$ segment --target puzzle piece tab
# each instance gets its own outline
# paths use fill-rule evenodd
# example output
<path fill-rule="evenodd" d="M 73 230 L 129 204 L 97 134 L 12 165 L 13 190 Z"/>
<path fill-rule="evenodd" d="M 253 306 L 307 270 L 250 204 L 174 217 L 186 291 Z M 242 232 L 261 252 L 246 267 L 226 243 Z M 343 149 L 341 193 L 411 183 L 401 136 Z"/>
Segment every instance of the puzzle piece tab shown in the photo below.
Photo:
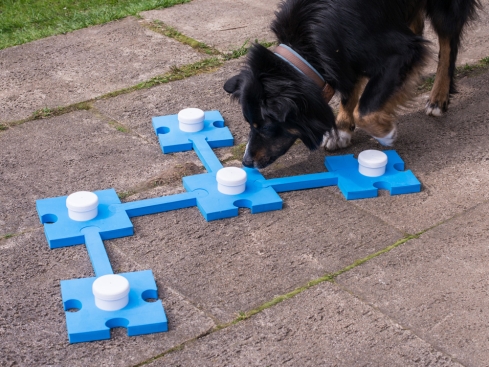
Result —
<path fill-rule="evenodd" d="M 158 137 L 163 153 L 169 153 L 186 151 L 194 149 L 192 141 L 198 138 L 206 140 L 208 144 L 211 148 L 216 148 L 230 146 L 234 145 L 234 139 L 228 127 L 224 127 L 224 120 L 219 111 L 204 111 L 204 126 L 203 130 L 196 132 L 189 132 L 181 131 L 179 127 L 178 115 L 172 115 L 153 117 L 152 121 L 153 127 Z"/>
<path fill-rule="evenodd" d="M 133 226 L 126 212 L 114 210 L 113 205 L 121 203 L 114 189 L 110 189 L 95 192 L 99 199 L 98 210 L 98 214 L 94 219 L 87 221 L 76 221 L 69 218 L 66 202 L 67 196 L 37 200 L 36 205 L 37 210 L 41 223 L 44 224 L 44 229 L 50 248 L 56 248 L 81 244 L 85 244 L 85 236 L 81 230 L 88 227 L 97 227 L 102 240 L 106 240 L 116 238 L 133 235 Z"/>
<path fill-rule="evenodd" d="M 242 193 L 237 195 L 227 195 L 218 191 L 215 171 L 211 173 L 189 176 L 183 178 L 183 185 L 187 191 L 201 190 L 206 191 L 208 195 L 202 195 L 196 198 L 197 206 L 206 220 L 209 221 L 237 216 L 239 207 L 245 207 L 250 209 L 252 214 L 263 212 L 282 209 L 282 200 L 272 187 L 265 187 L 255 182 L 259 180 L 264 180 L 264 177 L 255 169 L 244 168 L 247 174 L 246 190 Z"/>
<path fill-rule="evenodd" d="M 326 172 L 311 174 L 264 180 L 259 180 L 255 182 L 263 187 L 272 187 L 277 192 L 283 192 L 300 190 L 324 187 L 337 185 L 338 179 L 334 173 Z"/>
<path fill-rule="evenodd" d="M 368 177 L 359 173 L 358 168 L 359 165 L 357 159 L 352 155 L 326 157 L 325 164 L 328 171 L 338 176 L 338 186 L 347 200 L 370 198 L 378 196 L 378 189 L 382 189 L 389 190 L 391 195 L 396 195 L 420 192 L 421 188 L 421 184 L 410 170 L 404 171 L 404 162 L 396 152 L 392 151 L 383 151 L 388 157 L 388 161 L 385 174 L 378 177 Z"/>
<path fill-rule="evenodd" d="M 108 274 L 114 274 L 103 242 L 100 236 L 99 229 L 96 227 L 86 227 L 81 230 L 81 232 L 85 237 L 85 243 L 95 274 L 97 277 Z"/>
<path fill-rule="evenodd" d="M 127 279 L 130 285 L 129 302 L 127 306 L 117 311 L 105 311 L 98 308 L 95 304 L 95 300 L 92 291 L 92 284 L 97 278 L 74 279 L 61 281 L 62 298 L 65 311 L 68 335 L 70 343 L 85 342 L 106 339 L 110 339 L 110 329 L 116 327 L 125 327 L 129 336 L 168 331 L 168 327 L 166 315 L 161 300 L 157 300 L 158 296 L 156 284 L 151 270 L 119 274 Z M 155 300 L 155 302 L 147 302 L 147 300 Z M 79 310 L 74 312 L 71 310 Z"/>

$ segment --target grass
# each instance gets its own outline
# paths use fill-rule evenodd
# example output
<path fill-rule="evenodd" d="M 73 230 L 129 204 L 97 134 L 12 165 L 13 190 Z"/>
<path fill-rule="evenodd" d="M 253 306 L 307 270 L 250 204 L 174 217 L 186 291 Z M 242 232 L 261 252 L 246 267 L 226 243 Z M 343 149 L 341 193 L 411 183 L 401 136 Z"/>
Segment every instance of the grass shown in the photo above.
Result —
<path fill-rule="evenodd" d="M 247 143 L 242 143 L 238 145 L 234 145 L 231 149 L 232 157 L 225 161 L 237 160 L 240 161 L 244 155 L 246 148 Z"/>
<path fill-rule="evenodd" d="M 128 128 L 124 126 L 118 122 L 116 121 L 112 120 L 108 122 L 110 126 L 111 126 L 117 130 L 118 131 L 124 133 L 128 133 L 130 132 L 129 128 Z"/>
<path fill-rule="evenodd" d="M 169 72 L 140 83 L 131 87 L 108 93 L 96 98 L 97 99 L 105 99 L 132 92 L 137 90 L 146 89 L 162 84 L 184 79 L 199 74 L 212 72 L 218 69 L 224 63 L 218 57 L 212 57 L 197 62 L 179 67 L 173 66 Z"/>
<path fill-rule="evenodd" d="M 58 116 L 71 112 L 79 110 L 89 110 L 91 107 L 90 103 L 86 102 L 82 102 L 71 105 L 62 107 L 50 108 L 46 107 L 38 110 L 33 113 L 30 120 L 34 120 L 41 119 Z"/>
<path fill-rule="evenodd" d="M 49 0 L 0 0 L 0 49 L 10 47 L 53 35 L 66 33 L 93 25 L 105 23 L 132 15 L 136 16 L 139 12 L 152 9 L 169 7 L 178 4 L 189 2 L 190 0 L 77 0 L 59 0 L 55 1 Z"/>
<path fill-rule="evenodd" d="M 244 42 L 242 46 L 228 53 L 223 55 L 224 59 L 224 60 L 228 61 L 230 60 L 239 58 L 247 54 L 248 51 L 252 44 L 249 39 Z M 267 42 L 265 41 L 261 42 L 255 39 L 255 43 L 258 43 L 267 48 L 268 48 L 276 44 L 276 42 Z"/>
<path fill-rule="evenodd" d="M 486 57 L 473 64 L 468 64 L 462 65 L 457 67 L 455 71 L 455 81 L 459 80 L 464 77 L 470 77 L 479 75 L 486 72 L 489 68 L 489 57 Z M 430 75 L 423 79 L 422 84 L 418 88 L 418 93 L 422 93 L 429 92 L 433 87 L 436 75 Z"/>

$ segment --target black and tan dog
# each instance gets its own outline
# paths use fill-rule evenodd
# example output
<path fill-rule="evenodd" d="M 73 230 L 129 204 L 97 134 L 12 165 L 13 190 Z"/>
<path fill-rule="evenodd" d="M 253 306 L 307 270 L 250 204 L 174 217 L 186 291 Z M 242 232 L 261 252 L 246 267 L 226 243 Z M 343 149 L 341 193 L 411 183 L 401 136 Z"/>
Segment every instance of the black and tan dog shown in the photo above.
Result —
<path fill-rule="evenodd" d="M 285 0 L 281 4 L 271 27 L 281 45 L 272 51 L 257 44 L 250 49 L 245 66 L 239 74 L 229 79 L 223 88 L 241 103 L 244 117 L 250 125 L 251 130 L 243 164 L 249 167 L 264 168 L 285 153 L 298 138 L 309 148 L 314 149 L 322 144 L 329 150 L 349 146 L 354 127 L 362 129 L 385 145 L 391 145 L 396 137 L 396 110 L 410 99 L 427 56 L 427 42 L 422 36 L 425 18 L 429 19 L 440 41 L 439 62 L 433 89 L 426 106 L 426 114 L 438 116 L 447 109 L 451 92 L 455 92 L 454 83 L 455 64 L 464 27 L 474 16 L 479 4 L 478 0 Z M 328 102 L 335 90 L 341 96 L 341 103 L 336 122 Z"/>

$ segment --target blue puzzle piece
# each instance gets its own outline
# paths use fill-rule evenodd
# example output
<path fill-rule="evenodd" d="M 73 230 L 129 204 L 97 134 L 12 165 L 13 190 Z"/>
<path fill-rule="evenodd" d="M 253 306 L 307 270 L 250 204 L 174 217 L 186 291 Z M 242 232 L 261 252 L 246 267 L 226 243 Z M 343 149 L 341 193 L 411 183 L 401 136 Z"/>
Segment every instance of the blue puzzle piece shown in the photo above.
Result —
<path fill-rule="evenodd" d="M 239 207 L 245 207 L 250 209 L 252 214 L 263 212 L 282 209 L 282 200 L 273 188 L 260 185 L 254 182 L 265 179 L 256 169 L 244 168 L 247 174 L 246 190 L 241 194 L 237 195 L 228 195 L 220 193 L 217 188 L 216 172 L 184 177 L 183 184 L 186 190 L 190 192 L 197 190 L 205 191 L 209 195 L 202 195 L 196 198 L 197 205 L 206 220 L 209 221 L 237 216 Z"/>
<path fill-rule="evenodd" d="M 50 248 L 56 248 L 81 244 L 85 243 L 85 235 L 81 232 L 83 228 L 90 227 L 97 227 L 102 240 L 110 239 L 133 235 L 133 226 L 128 216 L 125 211 L 117 211 L 110 207 L 114 204 L 121 204 L 116 192 L 112 189 L 94 192 L 99 198 L 98 213 L 97 217 L 89 221 L 75 221 L 69 218 L 66 203 L 67 196 L 61 197 L 38 200 L 36 202 L 37 211 L 41 222 L 44 226 L 46 236 Z"/>
<path fill-rule="evenodd" d="M 396 195 L 420 192 L 421 188 L 421 184 L 410 170 L 404 171 L 404 163 L 396 151 L 383 151 L 388 157 L 388 161 L 385 174 L 379 177 L 368 177 L 359 173 L 358 168 L 358 161 L 351 155 L 326 157 L 325 162 L 326 168 L 332 173 L 338 176 L 338 186 L 347 200 L 377 197 L 379 189 L 389 190 L 391 195 Z"/>
<path fill-rule="evenodd" d="M 173 115 L 153 117 L 152 121 L 153 127 L 158 137 L 163 153 L 168 153 L 186 151 L 194 149 L 192 141 L 198 137 L 207 141 L 208 145 L 212 148 L 231 146 L 235 143 L 232 135 L 228 128 L 224 126 L 224 120 L 219 111 L 204 111 L 204 129 L 197 132 L 184 132 L 179 129 L 178 115 Z"/>
<path fill-rule="evenodd" d="M 62 298 L 65 311 L 68 335 L 70 343 L 85 342 L 106 339 L 110 339 L 110 329 L 116 327 L 125 327 L 129 336 L 168 331 L 168 327 L 166 315 L 161 300 L 154 302 L 146 302 L 147 299 L 158 299 L 158 294 L 156 284 L 151 270 L 119 274 L 127 279 L 130 285 L 129 302 L 127 306 L 117 311 L 105 311 L 96 307 L 92 289 L 92 285 L 96 277 L 81 279 L 65 280 L 61 281 Z M 78 308 L 77 312 L 67 311 Z"/>
<path fill-rule="evenodd" d="M 259 180 L 255 182 L 263 187 L 272 187 L 277 192 L 283 192 L 300 190 L 324 187 L 337 185 L 338 179 L 334 173 L 326 172 L 311 174 L 265 180 Z"/>

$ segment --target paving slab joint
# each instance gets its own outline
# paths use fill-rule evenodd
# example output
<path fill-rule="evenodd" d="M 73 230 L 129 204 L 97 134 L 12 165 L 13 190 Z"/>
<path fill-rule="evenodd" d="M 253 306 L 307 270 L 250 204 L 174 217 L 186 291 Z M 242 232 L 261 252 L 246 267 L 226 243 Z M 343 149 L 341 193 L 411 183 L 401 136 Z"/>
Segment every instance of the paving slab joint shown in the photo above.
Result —
<path fill-rule="evenodd" d="M 170 26 L 159 20 L 155 20 L 151 21 L 147 21 L 141 22 L 142 26 L 150 30 L 163 35 L 167 37 L 171 38 L 181 43 L 189 46 L 201 53 L 208 55 L 221 55 L 220 51 L 204 43 L 194 39 L 181 33 L 177 29 Z"/>
<path fill-rule="evenodd" d="M 213 332 L 214 328 L 215 327 L 212 327 L 207 330 L 194 337 L 183 342 L 167 350 L 162 353 L 150 358 L 150 359 L 144 361 L 133 366 L 134 367 L 140 367 L 151 364 L 152 363 L 159 359 L 164 357 L 169 354 L 185 349 L 185 347 L 194 342 L 200 339 L 209 335 Z"/>
<path fill-rule="evenodd" d="M 43 229 L 43 226 L 35 226 L 37 227 L 32 227 L 21 232 L 17 233 L 10 233 L 0 234 L 0 242 L 4 240 L 5 240 L 23 235 L 34 231 L 37 230 Z"/>
<path fill-rule="evenodd" d="M 406 236 L 395 243 L 362 259 L 357 260 L 352 264 L 334 273 L 330 273 L 308 282 L 303 286 L 299 287 L 288 293 L 278 296 L 247 312 L 239 312 L 237 317 L 230 322 L 219 324 L 196 337 L 186 341 L 162 353 L 136 365 L 133 367 L 140 367 L 149 364 L 174 352 L 182 350 L 191 343 L 197 340 L 213 333 L 227 328 L 237 324 L 250 318 L 253 316 L 282 302 L 292 298 L 301 293 L 324 282 L 330 282 L 336 285 L 335 278 L 344 273 L 351 270 L 356 267 L 361 265 L 372 259 L 390 251 L 414 239 L 418 238 L 430 229 L 415 234 Z"/>
<path fill-rule="evenodd" d="M 373 309 L 382 315 L 403 330 L 407 330 L 417 338 L 422 341 L 429 345 L 440 354 L 462 367 L 468 367 L 460 360 L 453 356 L 449 354 L 441 347 L 427 340 L 422 337 L 413 329 L 403 325 L 400 321 L 393 318 L 388 314 L 384 312 L 370 302 L 367 301 L 357 294 L 352 290 L 337 282 L 333 282 L 338 288 L 355 298 L 360 302 Z"/>

